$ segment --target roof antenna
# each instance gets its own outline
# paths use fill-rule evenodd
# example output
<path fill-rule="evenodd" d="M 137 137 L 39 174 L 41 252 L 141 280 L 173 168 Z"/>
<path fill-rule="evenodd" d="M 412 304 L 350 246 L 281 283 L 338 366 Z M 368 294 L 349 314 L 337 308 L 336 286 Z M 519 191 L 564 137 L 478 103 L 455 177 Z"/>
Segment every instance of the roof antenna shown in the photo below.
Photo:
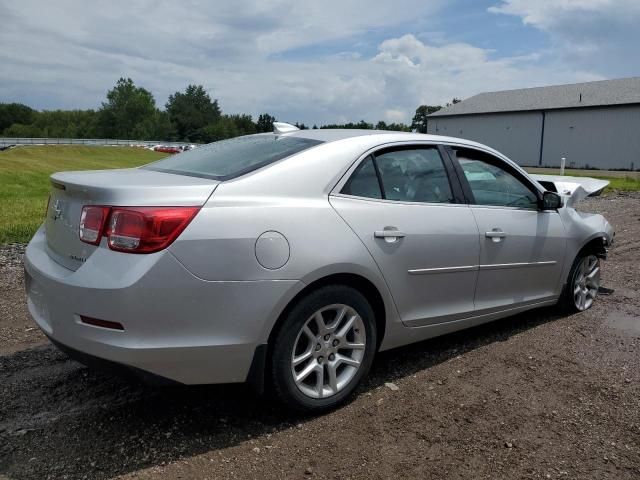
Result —
<path fill-rule="evenodd" d="M 287 123 L 281 122 L 274 122 L 273 125 L 274 128 L 273 133 L 276 134 L 282 134 L 291 132 L 300 130 L 299 129 L 299 128 L 293 125 Z"/>

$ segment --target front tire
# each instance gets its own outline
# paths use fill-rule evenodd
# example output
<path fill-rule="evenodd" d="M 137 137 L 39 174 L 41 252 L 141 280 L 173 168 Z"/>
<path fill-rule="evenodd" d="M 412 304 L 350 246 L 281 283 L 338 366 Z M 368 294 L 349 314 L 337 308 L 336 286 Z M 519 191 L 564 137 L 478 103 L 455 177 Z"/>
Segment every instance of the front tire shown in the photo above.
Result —
<path fill-rule="evenodd" d="M 287 406 L 298 411 L 308 413 L 318 413 L 337 407 L 349 397 L 369 370 L 376 350 L 377 335 L 374 310 L 361 292 L 345 285 L 329 285 L 321 288 L 304 297 L 289 311 L 277 332 L 273 343 L 270 373 L 272 386 L 276 397 Z"/>
<path fill-rule="evenodd" d="M 584 311 L 591 307 L 597 296 L 600 285 L 600 259 L 592 252 L 587 251 L 578 255 L 573 264 L 571 269 L 562 302 L 565 309 L 572 313 Z"/>

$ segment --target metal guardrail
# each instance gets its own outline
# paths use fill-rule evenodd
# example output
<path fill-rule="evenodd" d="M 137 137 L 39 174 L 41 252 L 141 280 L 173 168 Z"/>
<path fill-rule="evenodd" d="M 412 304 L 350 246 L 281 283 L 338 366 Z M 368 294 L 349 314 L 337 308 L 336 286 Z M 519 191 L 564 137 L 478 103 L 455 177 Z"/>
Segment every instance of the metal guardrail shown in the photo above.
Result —
<path fill-rule="evenodd" d="M 91 145 L 98 146 L 102 145 L 107 146 L 129 146 L 134 145 L 136 146 L 143 145 L 148 147 L 157 145 L 172 146 L 184 146 L 194 144 L 187 142 L 172 142 L 157 140 L 134 140 L 112 139 L 84 139 L 62 138 L 20 138 L 0 137 L 0 145 L 4 146 L 11 145 Z"/>

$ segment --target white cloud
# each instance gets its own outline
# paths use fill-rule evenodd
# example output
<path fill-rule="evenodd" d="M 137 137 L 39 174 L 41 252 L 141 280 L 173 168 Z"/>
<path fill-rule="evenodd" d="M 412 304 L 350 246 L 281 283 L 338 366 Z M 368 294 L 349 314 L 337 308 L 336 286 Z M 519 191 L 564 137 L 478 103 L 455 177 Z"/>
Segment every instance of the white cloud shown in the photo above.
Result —
<path fill-rule="evenodd" d="M 488 8 L 492 12 L 520 16 L 525 24 L 530 24 L 545 29 L 551 29 L 566 22 L 567 18 L 575 17 L 577 15 L 593 14 L 609 16 L 623 20 L 630 14 L 640 15 L 640 3 L 635 0 L 538 0 L 533 2 L 529 0 L 502 0 L 501 4 Z"/>
<path fill-rule="evenodd" d="M 599 78 L 591 74 L 557 66 L 552 68 L 537 63 L 530 57 L 520 57 L 491 59 L 489 51 L 463 43 L 459 43 L 434 46 L 424 43 L 411 34 L 399 38 L 387 40 L 381 44 L 379 53 L 371 62 L 382 79 L 383 87 L 388 98 L 396 101 L 395 109 L 413 112 L 417 104 L 443 105 L 454 97 L 463 98 L 485 91 L 492 91 L 520 87 L 588 80 Z"/>
<path fill-rule="evenodd" d="M 359 52 L 348 52 L 314 63 L 277 60 L 273 55 L 292 50 L 347 39 L 412 20 L 416 14 L 428 15 L 437 11 L 444 0 L 400 0 L 393 2 L 381 2 L 373 8 L 367 0 L 326 0 L 322 2 L 293 2 L 281 0 L 238 0 L 231 2 L 124 0 L 95 4 L 77 0 L 62 0 L 55 2 L 22 0 L 14 3 L 0 2 L 0 17 L 4 19 L 0 35 L 0 62 L 3 72 L 0 82 L 0 101 L 11 99 L 48 107 L 96 107 L 118 77 L 129 76 L 152 91 L 160 104 L 173 92 L 192 82 L 201 83 L 220 99 L 225 110 L 256 113 L 272 108 L 284 113 L 287 104 L 307 113 L 310 101 L 317 102 L 311 109 L 327 111 L 323 119 L 330 118 L 330 107 L 342 105 L 346 108 L 359 102 L 371 87 L 368 79 L 353 75 L 351 64 L 360 58 Z M 323 96 L 309 86 L 322 85 Z M 312 111 L 304 115 L 306 120 L 312 116 Z"/>
<path fill-rule="evenodd" d="M 490 8 L 489 12 L 520 17 L 523 23 L 540 30 L 549 35 L 556 57 L 561 61 L 610 76 L 626 76 L 637 75 L 640 71 L 640 60 L 637 54 L 637 48 L 640 43 L 640 0 L 503 0 L 498 4 Z"/>
<path fill-rule="evenodd" d="M 384 112 L 383 119 L 389 122 L 405 122 L 408 117 L 408 112 L 401 110 L 397 110 L 389 109 Z"/>
<path fill-rule="evenodd" d="M 365 120 L 410 121 L 416 106 L 423 103 L 442 104 L 454 97 L 467 97 L 477 92 L 602 78 L 602 71 L 574 64 L 544 61 L 539 51 L 510 59 L 468 43 L 446 41 L 446 32 L 393 35 L 379 43 L 377 53 L 369 53 L 372 40 L 388 29 L 399 30 L 416 18 L 434 18 L 446 3 L 442 0 L 397 0 L 393 2 L 347 1 L 300 2 L 249 0 L 226 2 L 123 0 L 99 4 L 70 0 L 54 2 L 21 1 L 0 3 L 0 17 L 4 18 L 0 34 L 0 101 L 20 101 L 42 108 L 96 108 L 119 76 L 127 76 L 154 93 L 159 105 L 163 105 L 168 95 L 190 83 L 203 84 L 220 102 L 225 112 L 270 113 L 285 121 L 300 121 L 310 124 Z M 492 12 L 520 16 L 527 23 L 556 36 L 551 2 L 537 2 L 548 6 L 527 9 L 528 3 L 515 0 L 499 3 Z M 305 49 L 338 44 L 332 52 L 325 55 L 305 55 Z M 583 41 L 580 52 L 583 57 L 591 45 Z M 607 0 L 593 0 L 579 3 L 600 4 Z M 291 56 L 286 53 L 296 50 L 302 53 Z"/>

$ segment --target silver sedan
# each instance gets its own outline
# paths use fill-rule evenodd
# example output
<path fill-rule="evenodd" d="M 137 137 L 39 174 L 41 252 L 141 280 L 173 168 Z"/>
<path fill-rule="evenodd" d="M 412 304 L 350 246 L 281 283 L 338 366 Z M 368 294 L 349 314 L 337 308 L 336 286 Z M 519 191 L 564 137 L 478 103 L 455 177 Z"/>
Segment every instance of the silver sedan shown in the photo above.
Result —
<path fill-rule="evenodd" d="M 337 406 L 351 394 L 368 371 L 377 352 L 484 323 L 533 308 L 559 303 L 571 312 L 590 308 L 600 288 L 600 263 L 613 239 L 613 229 L 602 216 L 575 211 L 573 204 L 586 195 L 599 193 L 607 182 L 556 177 L 532 178 L 513 162 L 489 147 L 462 139 L 407 133 L 348 130 L 299 130 L 286 124 L 276 124 L 274 133 L 247 136 L 214 143 L 135 169 L 57 173 L 51 176 L 51 193 L 45 222 L 28 245 L 25 261 L 28 307 L 36 323 L 57 346 L 82 362 L 121 368 L 151 382 L 192 384 L 248 382 L 261 391 L 266 389 L 291 408 L 316 412 Z"/>

